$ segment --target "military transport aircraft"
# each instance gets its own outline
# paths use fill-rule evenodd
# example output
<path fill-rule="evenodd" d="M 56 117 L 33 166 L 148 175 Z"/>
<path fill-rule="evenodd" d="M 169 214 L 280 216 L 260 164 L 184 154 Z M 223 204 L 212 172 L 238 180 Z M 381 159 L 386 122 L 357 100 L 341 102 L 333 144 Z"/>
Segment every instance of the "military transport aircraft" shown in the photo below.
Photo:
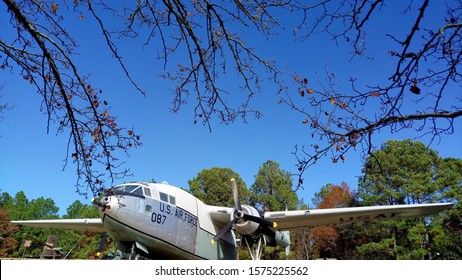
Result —
<path fill-rule="evenodd" d="M 90 219 L 24 220 L 11 223 L 34 227 L 67 229 L 97 232 L 106 232 L 116 243 L 118 249 L 126 253 L 127 259 L 137 259 L 142 257 L 152 259 L 237 259 L 237 243 L 247 246 L 253 259 L 259 259 L 264 246 L 283 245 L 288 250 L 290 243 L 289 230 L 296 228 L 341 224 L 363 221 L 416 217 L 434 214 L 453 207 L 453 203 L 439 203 L 412 205 L 401 205 L 286 211 L 260 213 L 253 206 L 241 205 L 235 180 L 231 179 L 231 187 L 235 207 L 230 207 L 207 205 L 186 191 L 164 183 L 130 183 L 117 186 L 93 201 L 99 212 L 100 218 Z M 239 239 L 236 238 L 236 231 L 239 235 Z"/>

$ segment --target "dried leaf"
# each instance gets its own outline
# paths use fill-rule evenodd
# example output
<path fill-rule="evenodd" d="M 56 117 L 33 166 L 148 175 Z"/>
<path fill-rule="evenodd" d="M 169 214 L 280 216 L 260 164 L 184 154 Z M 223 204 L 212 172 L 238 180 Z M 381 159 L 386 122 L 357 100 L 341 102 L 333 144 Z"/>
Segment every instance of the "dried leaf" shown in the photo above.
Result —
<path fill-rule="evenodd" d="M 421 91 L 420 88 L 415 85 L 414 85 L 410 87 L 410 91 L 415 94 L 420 94 Z"/>
<path fill-rule="evenodd" d="M 304 119 L 302 123 L 307 124 L 308 123 L 308 119 L 305 119 L 305 121 Z"/>
<path fill-rule="evenodd" d="M 332 105 L 336 104 L 335 103 L 335 98 L 333 97 L 332 96 L 329 100 Z"/>
<path fill-rule="evenodd" d="M 52 12 L 55 16 L 56 15 L 58 14 L 56 13 L 58 9 L 58 4 L 52 4 L 52 8 L 51 6 L 52 10 Z"/>
<path fill-rule="evenodd" d="M 375 97 L 379 97 L 380 95 L 380 93 L 378 92 L 372 92 L 371 91 L 370 96 Z"/>
<path fill-rule="evenodd" d="M 303 82 L 304 82 L 305 85 L 308 84 L 308 79 L 304 78 Z"/>
<path fill-rule="evenodd" d="M 310 88 L 306 90 L 308 94 L 313 94 L 314 92 L 314 90 Z"/>

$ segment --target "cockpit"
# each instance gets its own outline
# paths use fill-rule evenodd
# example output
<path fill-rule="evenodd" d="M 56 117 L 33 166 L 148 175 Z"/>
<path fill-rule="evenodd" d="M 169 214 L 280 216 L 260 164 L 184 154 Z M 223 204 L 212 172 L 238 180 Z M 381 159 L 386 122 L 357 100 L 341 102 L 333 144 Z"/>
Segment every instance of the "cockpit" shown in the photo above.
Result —
<path fill-rule="evenodd" d="M 116 195 L 130 195 L 143 196 L 143 189 L 141 185 L 122 185 L 115 187 L 113 193 Z"/>
<path fill-rule="evenodd" d="M 176 200 L 175 196 L 170 195 L 164 192 L 158 190 L 157 186 L 152 184 L 145 184 L 135 183 L 133 184 L 125 184 L 117 186 L 113 189 L 112 194 L 117 195 L 127 195 L 134 196 L 142 198 L 151 198 L 165 202 L 176 206 Z"/>

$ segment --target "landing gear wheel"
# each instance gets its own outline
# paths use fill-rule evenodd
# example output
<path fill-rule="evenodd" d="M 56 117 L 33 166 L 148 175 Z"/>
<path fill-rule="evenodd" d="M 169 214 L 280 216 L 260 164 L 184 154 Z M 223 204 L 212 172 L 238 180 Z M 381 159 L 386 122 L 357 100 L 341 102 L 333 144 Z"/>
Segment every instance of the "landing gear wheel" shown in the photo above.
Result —
<path fill-rule="evenodd" d="M 138 260 L 142 259 L 141 255 L 135 252 L 134 252 L 130 254 L 130 258 L 128 259 L 133 260 Z"/>

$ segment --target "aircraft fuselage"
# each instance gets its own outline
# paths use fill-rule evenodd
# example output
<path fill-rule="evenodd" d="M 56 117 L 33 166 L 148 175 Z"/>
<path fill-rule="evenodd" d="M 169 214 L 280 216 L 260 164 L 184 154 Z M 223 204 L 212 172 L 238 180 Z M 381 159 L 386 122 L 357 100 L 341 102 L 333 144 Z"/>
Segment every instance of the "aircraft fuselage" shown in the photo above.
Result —
<path fill-rule="evenodd" d="M 113 192 L 100 199 L 99 213 L 108 234 L 124 248 L 134 243 L 138 250 L 144 252 L 149 258 L 166 259 L 236 259 L 236 248 L 234 234 L 230 232 L 215 244 L 211 244 L 211 240 L 217 232 L 216 226 L 211 222 L 207 207 L 204 203 L 183 190 L 165 184 L 135 183 L 122 185 L 115 188 Z"/>

